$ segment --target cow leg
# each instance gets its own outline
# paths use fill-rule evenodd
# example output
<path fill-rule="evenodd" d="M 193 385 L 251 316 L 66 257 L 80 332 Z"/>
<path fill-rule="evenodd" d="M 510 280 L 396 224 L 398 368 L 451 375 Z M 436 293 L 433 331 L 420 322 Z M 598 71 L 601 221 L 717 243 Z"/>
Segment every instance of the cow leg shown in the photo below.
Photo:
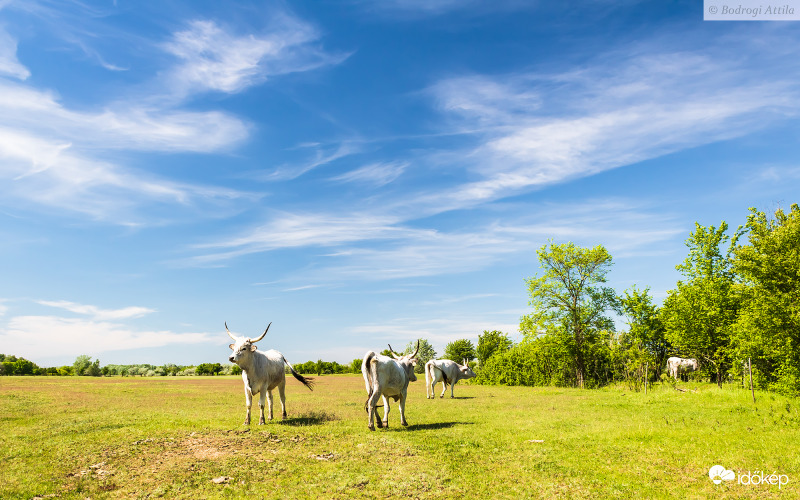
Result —
<path fill-rule="evenodd" d="M 440 393 L 440 398 L 443 398 L 447 388 L 447 383 L 443 381 L 442 380 L 443 389 L 441 395 Z"/>
<path fill-rule="evenodd" d="M 252 394 L 248 386 L 245 384 L 246 407 L 246 417 L 243 425 L 250 425 L 251 412 L 252 398 Z"/>
<path fill-rule="evenodd" d="M 368 423 L 368 429 L 375 431 L 375 425 L 374 423 L 377 403 L 380 398 L 380 393 L 377 391 L 373 391 L 370 395 L 367 401 Z M 378 420 L 377 424 L 379 428 L 382 427 L 380 420 Z"/>
<path fill-rule="evenodd" d="M 455 382 L 454 382 L 450 384 L 451 392 L 451 399 L 454 398 L 454 391 L 453 393 Z"/>
<path fill-rule="evenodd" d="M 272 395 L 271 391 L 267 391 L 263 389 L 260 392 L 259 406 L 260 410 L 260 414 L 259 425 L 265 424 L 265 399 L 268 399 L 269 405 L 269 419 L 272 420 Z"/>
<path fill-rule="evenodd" d="M 406 396 L 407 394 L 405 390 L 401 392 L 399 402 L 399 408 L 401 421 L 401 425 L 408 426 L 405 416 L 405 408 Z"/>
<path fill-rule="evenodd" d="M 388 422 L 388 416 L 390 411 L 389 398 L 383 395 L 384 411 L 382 425 L 379 422 L 378 426 L 380 427 L 384 427 L 388 428 L 389 427 Z"/>
<path fill-rule="evenodd" d="M 279 397 L 281 405 L 282 413 L 282 419 L 286 419 L 287 415 L 285 403 L 285 383 L 286 382 L 282 383 L 278 386 Z"/>

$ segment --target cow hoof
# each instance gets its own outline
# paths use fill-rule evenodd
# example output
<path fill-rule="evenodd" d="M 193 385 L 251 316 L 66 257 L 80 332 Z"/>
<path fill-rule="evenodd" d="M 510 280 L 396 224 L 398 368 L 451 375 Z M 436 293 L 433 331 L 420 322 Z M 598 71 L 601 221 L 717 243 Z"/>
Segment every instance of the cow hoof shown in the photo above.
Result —
<path fill-rule="evenodd" d="M 387 430 L 389 426 L 388 421 L 384 421 L 382 427 L 387 428 Z"/>
<path fill-rule="evenodd" d="M 371 431 L 375 431 L 375 426 L 373 425 L 368 425 L 368 429 Z"/>
<path fill-rule="evenodd" d="M 383 428 L 383 423 L 379 421 L 377 421 L 376 424 L 378 428 Z"/>
<path fill-rule="evenodd" d="M 408 427 L 406 426 L 410 425 L 406 422 L 401 422 L 401 425 Z"/>

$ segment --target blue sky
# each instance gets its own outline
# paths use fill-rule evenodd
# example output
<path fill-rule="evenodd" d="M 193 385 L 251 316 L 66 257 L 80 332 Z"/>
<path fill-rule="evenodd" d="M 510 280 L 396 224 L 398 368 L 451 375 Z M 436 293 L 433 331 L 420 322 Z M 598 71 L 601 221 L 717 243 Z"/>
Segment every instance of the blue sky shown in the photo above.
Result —
<path fill-rule="evenodd" d="M 537 273 L 536 250 L 548 241 L 607 246 L 615 260 L 609 283 L 620 292 L 636 283 L 661 300 L 679 277 L 674 267 L 687 255 L 684 242 L 694 225 L 743 224 L 749 206 L 768 211 L 799 201 L 798 118 L 800 97 L 797 24 L 790 22 L 702 22 L 702 3 L 676 1 L 491 2 L 443 0 L 264 2 L 65 2 L 0 0 L 0 352 L 24 356 L 43 366 L 69 364 L 82 353 L 110 363 L 225 362 L 228 354 L 225 320 L 235 333 L 254 336 L 273 323 L 261 346 L 281 350 L 291 362 L 322 359 L 346 362 L 391 343 L 398 350 L 417 337 L 427 338 L 441 354 L 447 342 L 497 329 L 516 337 L 520 317 L 529 311 L 524 279 Z"/>

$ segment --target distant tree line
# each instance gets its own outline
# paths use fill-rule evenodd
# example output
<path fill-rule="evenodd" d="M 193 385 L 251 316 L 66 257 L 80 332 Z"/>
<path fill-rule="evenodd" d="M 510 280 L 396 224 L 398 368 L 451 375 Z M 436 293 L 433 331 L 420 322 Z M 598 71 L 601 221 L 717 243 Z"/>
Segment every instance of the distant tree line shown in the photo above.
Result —
<path fill-rule="evenodd" d="M 699 376 L 721 385 L 724 381 L 743 381 L 743 367 L 748 358 L 752 363 L 755 386 L 789 395 L 800 395 L 800 210 L 796 203 L 787 212 L 779 209 L 771 216 L 752 208 L 746 222 L 731 235 L 724 220 L 719 227 L 696 225 L 686 242 L 689 251 L 685 260 L 675 267 L 682 275 L 659 308 L 647 289 L 632 288 L 619 295 L 604 285 L 613 260 L 604 247 L 580 248 L 572 243 L 544 245 L 538 252 L 542 273 L 527 281 L 532 312 L 521 319 L 522 340 L 515 345 L 502 332 L 483 332 L 478 341 L 479 368 L 476 382 L 491 384 L 595 387 L 622 381 L 637 390 L 645 380 L 660 380 L 668 357 L 698 358 L 701 366 Z M 616 332 L 610 313 L 617 313 L 626 319 L 627 330 Z"/>
<path fill-rule="evenodd" d="M 233 364 L 207 363 L 186 366 L 171 364 L 160 365 L 144 364 L 130 364 L 126 365 L 116 364 L 105 365 L 101 367 L 99 359 L 92 360 L 91 356 L 85 355 L 78 356 L 72 365 L 43 368 L 26 359 L 12 355 L 0 354 L 0 375 L 78 376 L 122 376 L 126 377 L 187 376 L 216 375 L 236 375 L 241 374 L 241 368 Z"/>

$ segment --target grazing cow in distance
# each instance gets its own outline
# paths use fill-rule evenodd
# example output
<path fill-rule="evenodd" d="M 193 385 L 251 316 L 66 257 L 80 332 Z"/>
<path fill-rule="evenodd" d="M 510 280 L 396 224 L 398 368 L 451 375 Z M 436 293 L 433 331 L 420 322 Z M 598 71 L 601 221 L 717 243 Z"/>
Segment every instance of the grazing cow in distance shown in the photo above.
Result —
<path fill-rule="evenodd" d="M 269 421 L 273 420 L 273 405 L 272 390 L 278 387 L 283 419 L 287 416 L 285 405 L 285 377 L 284 364 L 289 367 L 293 376 L 311 390 L 313 390 L 313 379 L 307 378 L 297 373 L 281 353 L 275 350 L 259 351 L 255 343 L 263 339 L 271 324 L 267 328 L 263 334 L 256 339 L 235 336 L 229 331 L 226 322 L 225 327 L 228 334 L 235 342 L 229 345 L 233 352 L 229 358 L 230 361 L 238 365 L 242 370 L 247 411 L 244 425 L 250 425 L 252 397 L 260 393 L 259 407 L 260 411 L 259 425 L 265 424 L 265 399 L 268 399 L 269 409 Z"/>
<path fill-rule="evenodd" d="M 452 360 L 443 359 L 428 361 L 425 366 L 426 386 L 426 394 L 429 399 L 435 399 L 435 391 L 434 386 L 441 381 L 443 385 L 443 389 L 440 397 L 443 398 L 449 383 L 451 390 L 451 398 L 454 398 L 453 389 L 455 384 L 460 380 L 476 377 L 476 375 L 469 367 L 466 358 L 462 366 Z"/>
<path fill-rule="evenodd" d="M 408 384 L 417 380 L 414 370 L 417 360 L 416 356 L 419 350 L 419 340 L 414 354 L 402 356 L 396 354 L 389 344 L 390 357 L 378 354 L 373 351 L 367 352 L 364 357 L 361 369 L 368 395 L 365 404 L 365 409 L 368 415 L 368 428 L 373 431 L 375 430 L 374 420 L 378 401 L 382 396 L 384 405 L 384 413 L 383 420 L 377 419 L 378 428 L 388 427 L 389 397 L 399 402 L 399 409 L 402 426 L 408 426 L 405 416 L 405 406 Z"/>
<path fill-rule="evenodd" d="M 680 374 L 696 371 L 700 368 L 697 359 L 689 358 L 670 357 L 667 361 L 667 368 L 668 376 L 673 377 L 676 381 Z"/>

